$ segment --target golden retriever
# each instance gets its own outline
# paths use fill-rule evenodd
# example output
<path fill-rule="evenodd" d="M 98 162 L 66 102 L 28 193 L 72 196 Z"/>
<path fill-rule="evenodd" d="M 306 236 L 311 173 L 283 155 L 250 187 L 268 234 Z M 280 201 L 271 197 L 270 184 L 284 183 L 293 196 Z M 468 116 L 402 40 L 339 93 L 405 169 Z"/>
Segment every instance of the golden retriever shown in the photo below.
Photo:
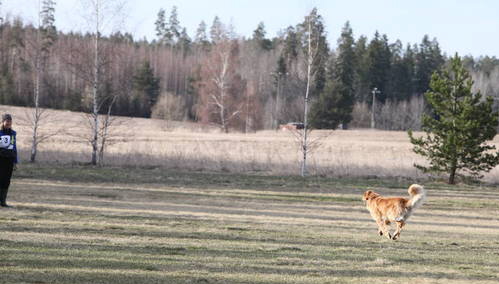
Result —
<path fill-rule="evenodd" d="M 414 184 L 409 187 L 408 192 L 410 196 L 410 199 L 399 197 L 383 197 L 379 194 L 370 190 L 366 191 L 363 196 L 363 200 L 366 200 L 366 205 L 372 217 L 376 222 L 378 226 L 378 232 L 380 236 L 384 235 L 390 239 L 395 240 L 400 237 L 401 230 L 404 226 L 407 220 L 416 208 L 422 205 L 426 196 L 426 192 L 424 188 L 418 184 Z M 393 236 L 389 233 L 389 226 L 392 222 L 396 222 L 397 228 Z"/>

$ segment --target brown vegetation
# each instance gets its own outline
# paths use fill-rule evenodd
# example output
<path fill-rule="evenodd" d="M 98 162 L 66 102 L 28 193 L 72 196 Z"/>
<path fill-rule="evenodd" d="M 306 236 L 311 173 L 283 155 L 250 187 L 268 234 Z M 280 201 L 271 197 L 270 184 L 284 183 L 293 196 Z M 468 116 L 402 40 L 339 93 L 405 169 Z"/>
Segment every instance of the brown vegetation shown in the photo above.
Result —
<path fill-rule="evenodd" d="M 246 134 L 242 133 L 222 134 L 219 127 L 183 122 L 175 122 L 153 119 L 115 117 L 116 123 L 109 138 L 111 145 L 107 148 L 106 165 L 139 166 L 156 166 L 189 170 L 218 171 L 226 171 L 236 173 L 258 172 L 268 174 L 299 174 L 300 149 L 294 136 L 286 131 L 262 131 Z M 420 178 L 424 176 L 413 167 L 414 162 L 425 163 L 422 159 L 414 154 L 406 132 L 400 131 L 360 130 L 316 131 L 312 132 L 312 140 L 321 135 L 320 146 L 311 154 L 309 168 L 311 174 L 334 176 L 376 176 L 381 177 L 394 176 Z M 90 161 L 89 145 L 75 134 L 83 129 L 82 120 L 86 119 L 84 115 L 75 112 L 49 110 L 47 115 L 58 119 L 49 122 L 43 130 L 58 129 L 63 123 L 66 134 L 59 134 L 50 138 L 46 143 L 39 147 L 39 162 L 85 163 Z M 15 119 L 24 114 L 24 108 L 0 106 L 0 112 L 13 112 L 15 128 L 18 132 L 18 140 L 22 164 L 29 159 L 29 146 L 30 128 Z M 499 169 L 495 169 L 486 175 L 486 181 L 499 181 Z M 499 145 L 499 138 L 495 138 L 494 144 Z"/>

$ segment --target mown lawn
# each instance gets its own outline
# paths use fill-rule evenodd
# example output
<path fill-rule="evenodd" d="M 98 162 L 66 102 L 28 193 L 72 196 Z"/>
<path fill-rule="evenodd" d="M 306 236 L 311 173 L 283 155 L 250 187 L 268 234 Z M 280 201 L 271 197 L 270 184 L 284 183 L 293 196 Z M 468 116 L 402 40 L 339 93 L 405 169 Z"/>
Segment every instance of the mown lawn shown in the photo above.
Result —
<path fill-rule="evenodd" d="M 10 199 L 13 209 L 0 209 L 0 283 L 497 283 L 499 279 L 499 190 L 490 186 L 463 186 L 452 187 L 439 183 L 427 183 L 428 201 L 415 213 L 399 241 L 393 241 L 377 236 L 376 228 L 361 200 L 361 194 L 368 187 L 387 195 L 405 195 L 411 180 L 342 179 L 252 176 L 164 171 L 159 168 L 144 169 L 41 166 L 24 165 L 17 173 L 10 192 Z"/>

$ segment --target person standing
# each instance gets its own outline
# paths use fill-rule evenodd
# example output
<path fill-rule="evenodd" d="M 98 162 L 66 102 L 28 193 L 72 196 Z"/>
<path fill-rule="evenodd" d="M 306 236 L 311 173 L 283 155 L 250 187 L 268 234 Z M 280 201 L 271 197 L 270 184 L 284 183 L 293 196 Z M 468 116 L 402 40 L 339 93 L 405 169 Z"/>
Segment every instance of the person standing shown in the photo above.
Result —
<path fill-rule="evenodd" d="M 12 176 L 12 172 L 16 169 L 18 160 L 17 156 L 16 137 L 16 132 L 12 128 L 12 116 L 9 114 L 4 114 L 1 119 L 0 138 L 0 207 L 10 207 L 6 202 L 8 190 L 10 185 L 10 181 Z"/>

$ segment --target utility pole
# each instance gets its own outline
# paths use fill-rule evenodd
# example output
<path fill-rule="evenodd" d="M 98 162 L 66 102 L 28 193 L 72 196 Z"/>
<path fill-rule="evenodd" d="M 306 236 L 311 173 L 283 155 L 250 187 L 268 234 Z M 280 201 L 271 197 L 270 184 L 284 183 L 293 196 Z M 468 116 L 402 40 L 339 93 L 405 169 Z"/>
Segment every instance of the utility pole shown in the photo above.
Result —
<path fill-rule="evenodd" d="M 372 91 L 372 105 L 371 122 L 371 129 L 375 129 L 375 100 L 376 94 L 382 93 L 376 88 L 378 87 L 374 87 Z"/>

